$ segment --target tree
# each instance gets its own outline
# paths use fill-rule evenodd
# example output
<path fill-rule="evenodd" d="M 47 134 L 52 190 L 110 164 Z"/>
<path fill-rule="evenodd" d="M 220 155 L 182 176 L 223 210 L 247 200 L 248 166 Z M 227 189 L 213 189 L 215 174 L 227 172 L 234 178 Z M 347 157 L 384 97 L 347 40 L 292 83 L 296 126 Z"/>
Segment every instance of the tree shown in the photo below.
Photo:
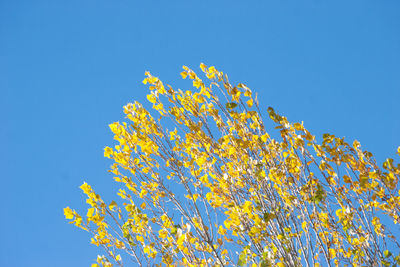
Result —
<path fill-rule="evenodd" d="M 358 140 L 351 144 L 331 134 L 324 134 L 321 143 L 300 123 L 292 123 L 269 107 L 268 114 L 275 125 L 276 137 L 272 137 L 264 123 L 256 96 L 242 82 L 233 87 L 225 74 L 201 63 L 200 67 L 209 82 L 204 83 L 195 72 L 184 66 L 181 76 L 192 80 L 194 91 L 175 90 L 147 72 L 143 84 L 149 84 L 150 93 L 147 97 L 153 108 L 152 114 L 139 103 L 127 104 L 123 109 L 129 122 L 113 122 L 110 127 L 118 143 L 115 148 L 105 147 L 104 155 L 114 161 L 110 170 L 122 187 L 118 193 L 120 200 L 108 204 L 85 182 L 81 187 L 90 206 L 85 219 L 69 207 L 64 209 L 65 217 L 79 227 L 94 234 L 90 242 L 105 249 L 105 255 L 98 256 L 96 266 L 122 265 L 133 260 L 137 265 L 232 266 L 321 266 L 389 266 L 400 263 L 399 244 L 391 230 L 400 223 L 400 192 L 399 188 L 400 164 L 395 166 L 393 159 L 387 159 L 381 169 L 370 152 L 363 151 Z M 397 151 L 400 156 L 400 146 Z"/>

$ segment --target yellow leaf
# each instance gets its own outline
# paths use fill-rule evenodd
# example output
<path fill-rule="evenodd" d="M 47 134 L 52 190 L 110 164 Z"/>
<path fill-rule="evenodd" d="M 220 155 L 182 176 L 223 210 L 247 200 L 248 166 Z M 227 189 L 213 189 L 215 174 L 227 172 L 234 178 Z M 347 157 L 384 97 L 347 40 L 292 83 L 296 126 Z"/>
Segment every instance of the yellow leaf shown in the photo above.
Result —
<path fill-rule="evenodd" d="M 193 81 L 193 86 L 197 88 L 202 87 L 203 87 L 203 82 L 199 79 L 197 79 Z"/>
<path fill-rule="evenodd" d="M 112 148 L 108 147 L 105 147 L 104 150 L 104 157 L 110 158 L 110 157 L 113 153 L 113 152 Z"/>
<path fill-rule="evenodd" d="M 261 136 L 261 140 L 264 142 L 266 142 L 268 140 L 269 136 L 268 134 L 265 134 Z"/>
<path fill-rule="evenodd" d="M 144 240 L 143 236 L 139 235 L 136 236 L 137 241 L 141 242 L 142 244 L 144 241 Z"/>
<path fill-rule="evenodd" d="M 163 109 L 163 104 L 161 103 L 157 104 L 159 105 L 154 105 L 154 109 L 160 111 L 164 110 Z"/>
<path fill-rule="evenodd" d="M 336 258 L 336 250 L 332 248 L 330 248 L 329 251 L 330 256 L 332 259 Z"/>
<path fill-rule="evenodd" d="M 185 235 L 183 234 L 181 235 L 180 235 L 176 242 L 177 242 L 178 246 L 182 246 L 185 240 Z M 179 232 L 180 228 L 179 230 L 178 228 L 178 234 Z"/>
<path fill-rule="evenodd" d="M 187 79 L 186 78 L 188 74 L 186 71 L 184 71 L 179 74 L 181 75 L 183 79 Z"/>
<path fill-rule="evenodd" d="M 303 130 L 303 128 L 302 124 L 298 123 L 294 123 L 294 125 L 293 125 L 296 130 Z"/>
<path fill-rule="evenodd" d="M 351 178 L 349 176 L 345 175 L 343 175 L 343 179 L 345 183 L 351 183 Z"/>
<path fill-rule="evenodd" d="M 207 72 L 206 71 L 207 66 L 205 64 L 201 63 L 200 65 L 200 69 L 201 68 L 203 72 Z"/>
<path fill-rule="evenodd" d="M 92 217 L 94 212 L 94 208 L 89 208 L 87 212 L 87 217 L 90 218 Z"/>
<path fill-rule="evenodd" d="M 230 229 L 232 224 L 233 223 L 229 220 L 225 220 L 224 223 L 224 224 L 226 228 L 226 229 Z"/>
<path fill-rule="evenodd" d="M 74 215 L 73 210 L 68 207 L 67 207 L 65 208 L 64 209 L 64 214 L 67 220 L 68 219 L 73 219 Z"/>
<path fill-rule="evenodd" d="M 113 201 L 108 205 L 110 206 L 108 206 L 110 210 L 113 210 L 116 206 L 117 208 L 117 203 L 114 201 Z"/>
<path fill-rule="evenodd" d="M 335 212 L 337 217 L 339 218 L 339 221 L 344 215 L 342 209 L 337 209 L 339 210 L 335 210 L 337 211 Z"/>
<path fill-rule="evenodd" d="M 252 202 L 250 201 L 246 201 L 243 206 L 243 210 L 245 213 L 250 214 L 252 211 Z"/>
<path fill-rule="evenodd" d="M 156 99 L 155 95 L 151 94 L 149 94 L 148 93 L 147 98 L 149 101 L 149 102 L 154 104 L 154 102 L 155 104 L 157 100 Z"/>
<path fill-rule="evenodd" d="M 217 71 L 214 66 L 212 66 L 208 68 L 208 72 L 215 73 L 213 72 L 217 72 Z"/>
<path fill-rule="evenodd" d="M 246 102 L 249 107 L 252 107 L 253 105 L 253 99 L 250 99 Z"/>
<path fill-rule="evenodd" d="M 208 176 L 206 173 L 204 176 L 202 176 L 199 178 L 202 183 L 204 184 L 208 184 L 209 183 Z"/>
<path fill-rule="evenodd" d="M 119 249 L 124 249 L 125 248 L 125 244 L 121 241 L 117 239 L 115 242 L 115 246 Z"/>
<path fill-rule="evenodd" d="M 164 229 L 160 229 L 158 233 L 159 233 L 159 237 L 164 239 L 165 238 L 167 237 L 168 233 L 168 231 Z"/>
<path fill-rule="evenodd" d="M 236 150 L 235 147 L 230 147 L 228 150 L 228 154 L 229 156 L 235 154 Z"/>
<path fill-rule="evenodd" d="M 302 224 L 302 228 L 305 232 L 307 229 L 307 223 L 305 220 Z"/>
<path fill-rule="evenodd" d="M 176 137 L 175 137 L 177 134 L 177 130 L 175 127 L 175 130 L 170 132 L 170 140 L 175 140 Z"/>
<path fill-rule="evenodd" d="M 357 149 L 358 148 L 360 147 L 360 142 L 356 140 L 353 142 L 353 147 Z"/>
<path fill-rule="evenodd" d="M 218 234 L 223 235 L 227 234 L 226 233 L 226 229 L 222 226 L 220 225 L 218 229 Z"/>
<path fill-rule="evenodd" d="M 202 165 L 206 162 L 207 158 L 203 156 L 201 157 L 197 159 L 196 158 L 196 163 L 200 166 L 198 167 L 204 166 Z"/>
<path fill-rule="evenodd" d="M 85 194 L 89 194 L 91 191 L 92 190 L 90 185 L 88 185 L 85 181 L 84 184 L 81 185 L 80 188 Z"/>
<path fill-rule="evenodd" d="M 252 91 L 251 90 L 247 90 L 244 92 L 244 96 L 249 97 L 251 97 L 252 93 Z"/>

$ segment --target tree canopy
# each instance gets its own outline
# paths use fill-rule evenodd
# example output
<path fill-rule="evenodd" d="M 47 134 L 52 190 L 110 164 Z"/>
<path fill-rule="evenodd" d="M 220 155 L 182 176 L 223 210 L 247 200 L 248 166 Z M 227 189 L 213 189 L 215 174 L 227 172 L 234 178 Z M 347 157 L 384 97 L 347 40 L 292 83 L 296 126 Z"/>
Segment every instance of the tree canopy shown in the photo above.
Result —
<path fill-rule="evenodd" d="M 375 266 L 391 266 L 400 263 L 400 246 L 396 238 L 400 221 L 400 164 L 389 158 L 379 167 L 371 152 L 363 151 L 358 140 L 351 143 L 331 134 L 324 134 L 320 141 L 300 123 L 293 123 L 270 108 L 265 112 L 261 111 L 256 95 L 244 84 L 233 85 L 228 81 L 228 76 L 215 68 L 201 64 L 201 77 L 184 65 L 181 77 L 192 81 L 193 89 L 184 91 L 176 89 L 147 72 L 143 83 L 149 85 L 150 93 L 146 96 L 152 107 L 151 112 L 138 102 L 123 106 L 127 121 L 111 123 L 110 128 L 118 144 L 104 149 L 104 155 L 113 161 L 110 171 L 121 185 L 117 200 L 105 201 L 86 182 L 80 187 L 86 195 L 89 206 L 85 217 L 68 207 L 63 210 L 70 222 L 92 234 L 91 243 L 104 249 L 104 255 L 98 256 L 94 266 L 128 265 L 133 263 L 142 266 Z M 273 120 L 268 127 L 263 117 Z M 400 146 L 396 151 L 400 156 Z"/>

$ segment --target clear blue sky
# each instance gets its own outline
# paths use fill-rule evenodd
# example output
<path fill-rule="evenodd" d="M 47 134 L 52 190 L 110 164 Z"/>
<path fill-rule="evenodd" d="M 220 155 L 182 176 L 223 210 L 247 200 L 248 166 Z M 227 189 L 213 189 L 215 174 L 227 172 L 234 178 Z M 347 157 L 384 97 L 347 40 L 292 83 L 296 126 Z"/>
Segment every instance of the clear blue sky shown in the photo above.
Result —
<path fill-rule="evenodd" d="M 204 1 L 145 1 L 127 0 L 11 1 L 1 0 L 0 5 L 0 96 L 1 184 L 0 188 L 1 218 L 0 266 L 90 266 L 97 254 L 97 248 L 89 244 L 89 234 L 70 225 L 65 221 L 62 210 L 67 204 L 82 212 L 85 208 L 84 197 L 78 187 L 86 180 L 109 201 L 114 198 L 116 187 L 107 170 L 111 162 L 103 157 L 103 146 L 114 144 L 107 124 L 123 119 L 122 106 L 131 101 L 145 102 L 147 89 L 142 83 L 146 69 L 173 85 L 182 85 L 179 74 L 182 65 L 198 68 L 200 62 L 214 66 L 230 75 L 231 80 L 244 83 L 257 92 L 264 112 L 269 105 L 293 121 L 304 121 L 306 126 L 318 136 L 326 132 L 344 136 L 350 141 L 357 139 L 382 162 L 387 155 L 393 157 L 395 150 L 400 144 L 400 1 L 391 0 L 328 1 L 324 0 Z"/>

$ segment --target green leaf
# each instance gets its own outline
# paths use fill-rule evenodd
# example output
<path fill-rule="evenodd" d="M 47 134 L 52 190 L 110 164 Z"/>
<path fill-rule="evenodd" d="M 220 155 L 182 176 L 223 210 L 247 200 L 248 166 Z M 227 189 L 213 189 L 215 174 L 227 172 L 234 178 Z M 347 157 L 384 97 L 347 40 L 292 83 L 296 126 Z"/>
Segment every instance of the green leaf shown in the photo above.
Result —
<path fill-rule="evenodd" d="M 263 218 L 266 223 L 267 223 L 271 220 L 275 219 L 276 217 L 277 216 L 273 213 L 270 213 L 266 212 L 265 214 L 264 212 Z"/>
<path fill-rule="evenodd" d="M 238 262 L 237 265 L 240 266 L 245 266 L 247 262 L 247 255 L 246 250 L 243 250 L 239 256 Z"/>
<path fill-rule="evenodd" d="M 322 186 L 319 184 L 317 184 L 317 189 L 313 196 L 312 195 L 312 200 L 317 204 L 318 204 L 322 201 L 325 200 L 326 196 L 326 195 L 325 191 L 324 191 Z"/>
<path fill-rule="evenodd" d="M 400 254 L 398 255 L 394 258 L 397 264 L 398 263 L 400 266 Z"/>
<path fill-rule="evenodd" d="M 258 169 L 259 169 L 263 167 L 263 163 L 258 163 L 254 166 Z"/>
<path fill-rule="evenodd" d="M 392 254 L 389 250 L 385 250 L 383 253 L 385 258 L 387 258 L 391 256 Z"/>
<path fill-rule="evenodd" d="M 171 230 L 171 234 L 175 235 L 177 233 L 178 227 L 180 229 L 181 228 L 179 224 L 178 224 L 174 225 L 174 226 Z"/>
<path fill-rule="evenodd" d="M 262 261 L 260 263 L 260 267 L 270 267 L 272 266 L 271 262 L 267 259 L 262 259 Z"/>
<path fill-rule="evenodd" d="M 226 106 L 227 109 L 232 109 L 236 107 L 237 107 L 238 104 L 233 102 L 229 103 L 227 103 Z"/>

